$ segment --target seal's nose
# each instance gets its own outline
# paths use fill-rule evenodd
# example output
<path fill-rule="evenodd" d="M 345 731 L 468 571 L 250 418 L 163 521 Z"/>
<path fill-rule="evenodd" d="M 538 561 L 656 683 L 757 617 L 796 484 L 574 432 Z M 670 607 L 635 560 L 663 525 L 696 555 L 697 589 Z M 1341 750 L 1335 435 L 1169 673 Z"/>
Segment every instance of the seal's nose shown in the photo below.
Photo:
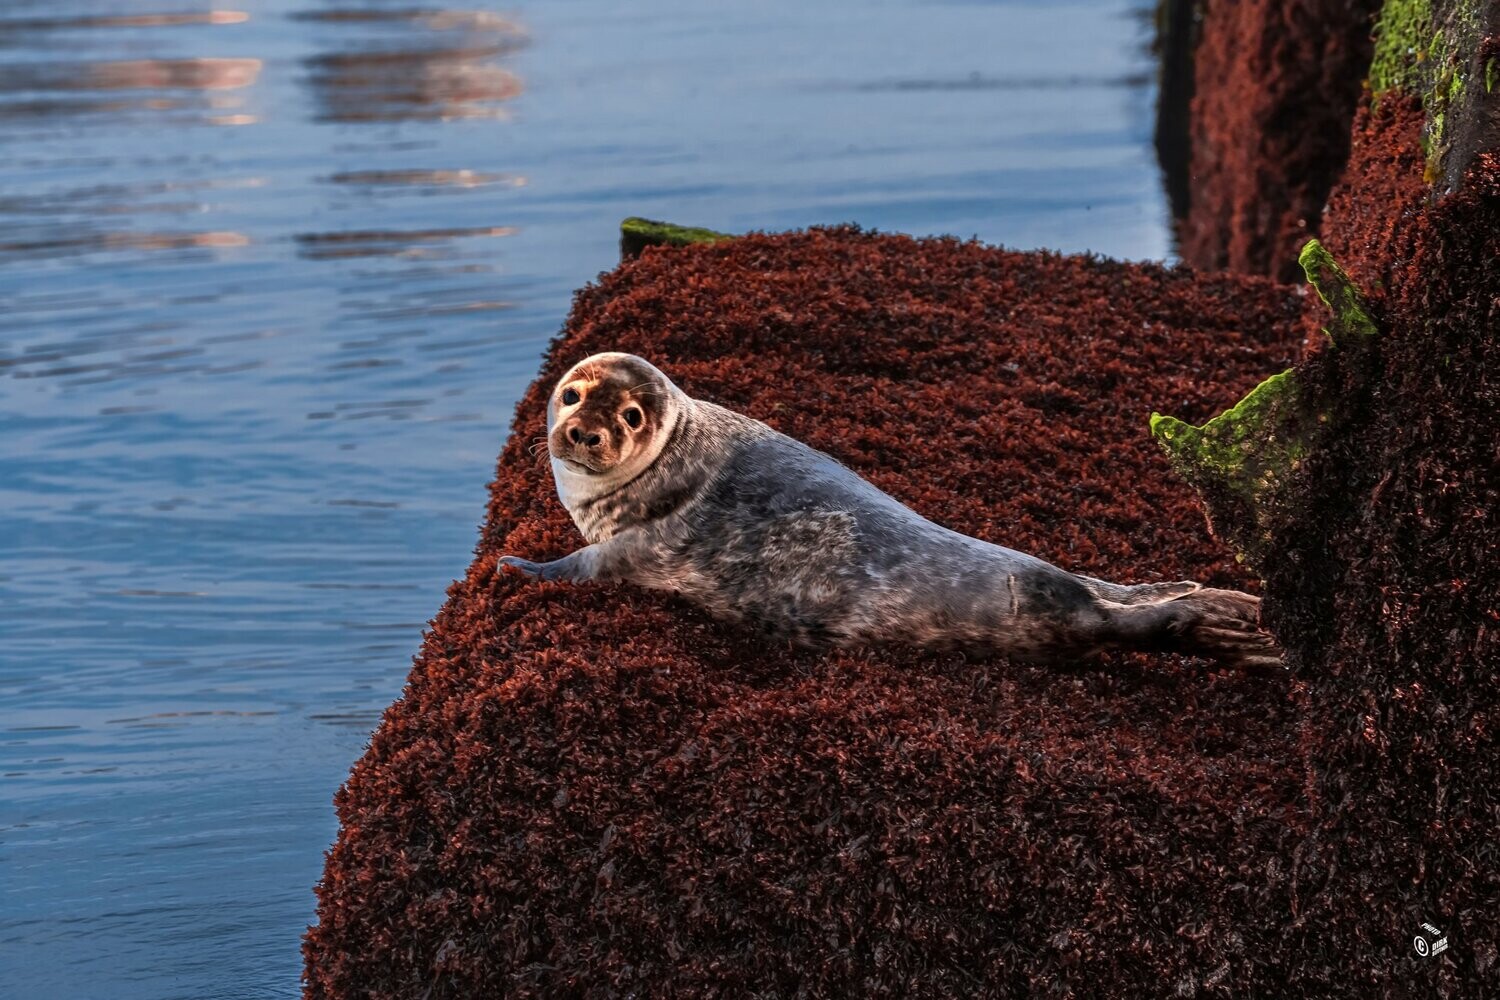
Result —
<path fill-rule="evenodd" d="M 597 447 L 602 441 L 601 435 L 596 432 L 583 432 L 575 422 L 566 432 L 569 441 L 576 445 L 581 444 L 590 448 Z"/>

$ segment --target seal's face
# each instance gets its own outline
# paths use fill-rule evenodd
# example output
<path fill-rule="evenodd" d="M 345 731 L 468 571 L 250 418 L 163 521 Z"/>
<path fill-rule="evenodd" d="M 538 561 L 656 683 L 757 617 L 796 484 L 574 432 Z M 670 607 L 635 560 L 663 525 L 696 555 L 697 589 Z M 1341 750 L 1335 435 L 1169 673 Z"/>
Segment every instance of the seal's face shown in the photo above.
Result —
<path fill-rule="evenodd" d="M 556 468 L 577 476 L 613 479 L 622 474 L 633 475 L 655 458 L 675 416 L 675 387 L 654 366 L 630 354 L 600 354 L 579 363 L 559 381 L 549 402 L 548 447 Z"/>

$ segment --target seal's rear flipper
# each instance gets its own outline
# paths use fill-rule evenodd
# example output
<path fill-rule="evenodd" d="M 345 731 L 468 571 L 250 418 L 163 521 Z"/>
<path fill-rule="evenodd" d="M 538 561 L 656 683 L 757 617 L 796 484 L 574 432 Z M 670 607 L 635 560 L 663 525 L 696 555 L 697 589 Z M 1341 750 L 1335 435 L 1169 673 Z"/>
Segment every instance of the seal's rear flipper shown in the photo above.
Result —
<path fill-rule="evenodd" d="M 1079 576 L 1085 584 L 1098 598 L 1122 605 L 1157 604 L 1177 599 L 1200 590 L 1202 585 L 1192 581 L 1163 582 L 1132 585 L 1117 584 L 1084 576 Z"/>
<path fill-rule="evenodd" d="M 1204 657 L 1240 666 L 1281 666 L 1284 654 L 1274 638 L 1259 626 L 1260 599 L 1242 592 L 1196 587 L 1193 591 L 1151 603 L 1138 601 L 1134 604 L 1103 605 L 1106 642 L 1125 648 L 1171 652 Z"/>
<path fill-rule="evenodd" d="M 1169 629 L 1176 640 L 1175 651 L 1211 658 L 1241 666 L 1279 666 L 1283 664 L 1284 652 L 1273 637 L 1260 627 L 1260 598 L 1236 591 L 1203 588 L 1162 606 L 1172 613 L 1174 620 Z"/>

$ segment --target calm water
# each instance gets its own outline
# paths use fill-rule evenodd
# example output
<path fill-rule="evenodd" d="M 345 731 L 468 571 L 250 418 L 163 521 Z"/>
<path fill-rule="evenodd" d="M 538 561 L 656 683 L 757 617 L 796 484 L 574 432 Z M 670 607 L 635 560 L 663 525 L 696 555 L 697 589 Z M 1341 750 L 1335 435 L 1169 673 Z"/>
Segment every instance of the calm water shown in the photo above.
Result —
<path fill-rule="evenodd" d="M 98 0 L 7 0 L 0 8 L 0 930 L 0 995 L 21 998 L 289 997 L 298 989 L 300 933 L 314 915 L 311 889 L 336 828 L 330 798 L 403 680 L 423 626 L 468 560 L 488 478 L 517 400 L 578 286 L 615 262 L 618 219 L 634 213 L 734 230 L 839 222 L 1146 259 L 1169 253 L 1164 203 L 1149 144 L 1153 73 L 1138 2 L 703 2 L 564 0 L 517 8 L 417 9 L 423 0 Z"/>

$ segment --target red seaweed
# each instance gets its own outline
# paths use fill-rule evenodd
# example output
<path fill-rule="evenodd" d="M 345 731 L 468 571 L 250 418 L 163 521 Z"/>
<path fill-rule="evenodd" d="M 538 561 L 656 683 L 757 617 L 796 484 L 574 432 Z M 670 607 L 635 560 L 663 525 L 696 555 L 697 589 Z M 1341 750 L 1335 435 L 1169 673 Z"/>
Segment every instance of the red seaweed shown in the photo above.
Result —
<path fill-rule="evenodd" d="M 1293 847 L 1307 831 L 1297 713 L 1284 676 L 1217 671 L 1201 661 L 1137 655 L 1046 668 L 902 650 L 808 653 L 767 645 L 748 631 L 713 622 L 681 599 L 621 586 L 534 585 L 494 571 L 500 552 L 554 557 L 580 544 L 529 444 L 542 432 L 545 391 L 569 364 L 594 351 L 623 348 L 657 361 L 689 392 L 737 408 L 828 451 L 928 517 L 1088 573 L 1126 581 L 1189 577 L 1224 586 L 1254 586 L 1205 529 L 1202 513 L 1145 431 L 1153 407 L 1202 419 L 1293 359 L 1301 337 L 1302 295 L 1259 279 L 831 229 L 646 253 L 580 292 L 567 326 L 517 410 L 515 432 L 501 457 L 476 559 L 434 622 L 402 694 L 336 800 L 342 827 L 319 888 L 319 921 L 305 940 L 309 998 L 609 995 L 794 995 L 925 996 L 1095 993 L 1102 982 L 1121 993 L 1273 992 L 1287 957 L 1266 953 L 1292 909 Z"/>
<path fill-rule="evenodd" d="M 1296 258 L 1303 244 L 1317 233 L 1324 204 L 1350 153 L 1350 128 L 1360 103 L 1362 83 L 1370 65 L 1372 20 L 1381 0 L 1221 0 L 1195 5 L 1202 10 L 1188 140 L 1189 205 L 1178 226 L 1182 258 L 1196 267 L 1271 275 L 1290 282 L 1301 281 Z"/>
<path fill-rule="evenodd" d="M 1121 656 L 1048 668 L 902 650 L 799 653 L 706 618 L 683 600 L 624 587 L 534 585 L 494 571 L 501 551 L 552 558 L 580 544 L 529 444 L 542 432 L 545 391 L 569 364 L 596 350 L 629 349 L 658 362 L 688 391 L 747 412 L 834 455 L 930 518 L 1091 574 L 1127 581 L 1183 577 L 1253 589 L 1144 431 L 1152 409 L 1201 422 L 1298 357 L 1327 317 L 1316 297 L 1262 279 L 830 229 L 646 253 L 581 291 L 501 454 L 476 558 L 429 630 L 407 684 L 336 800 L 341 823 L 304 947 L 308 998 L 646 995 L 1470 997 L 1500 992 L 1500 844 L 1497 504 L 1500 491 L 1500 157 L 1477 149 L 1459 190 L 1435 199 L 1424 174 L 1421 107 L 1394 92 L 1357 111 L 1373 3 L 1208 4 L 1197 59 L 1192 204 L 1181 228 L 1187 261 L 1289 277 L 1298 247 L 1313 230 L 1367 292 L 1381 337 L 1355 372 L 1333 351 L 1310 351 L 1300 374 L 1324 398 L 1344 398 L 1338 433 L 1299 471 L 1301 521 L 1284 526 L 1265 572 L 1266 618 L 1291 654 L 1290 675 L 1240 674 L 1178 657 Z M 1443 928 L 1452 944 L 1441 956 L 1416 957 L 1410 941 L 1424 922 Z"/>
<path fill-rule="evenodd" d="M 1316 821 L 1299 850 L 1300 924 L 1288 930 L 1286 947 L 1332 956 L 1298 969 L 1297 995 L 1477 997 L 1500 994 L 1500 795 L 1494 779 L 1500 762 L 1500 558 L 1500 382 L 1500 155 L 1476 154 L 1458 191 L 1432 201 L 1423 179 L 1422 114 L 1414 103 L 1385 97 L 1378 113 L 1360 115 L 1351 162 L 1325 220 L 1326 239 L 1371 293 L 1381 330 L 1372 392 L 1346 393 L 1345 429 L 1305 466 L 1300 486 L 1306 517 L 1278 538 L 1267 573 L 1266 617 L 1297 658 L 1297 686 L 1306 706 L 1300 727 Z M 1348 377 L 1332 352 L 1321 352 L 1304 365 L 1304 377 L 1327 399 Z M 1443 955 L 1420 959 L 1410 944 L 1424 922 L 1441 929 L 1451 944 Z"/>

